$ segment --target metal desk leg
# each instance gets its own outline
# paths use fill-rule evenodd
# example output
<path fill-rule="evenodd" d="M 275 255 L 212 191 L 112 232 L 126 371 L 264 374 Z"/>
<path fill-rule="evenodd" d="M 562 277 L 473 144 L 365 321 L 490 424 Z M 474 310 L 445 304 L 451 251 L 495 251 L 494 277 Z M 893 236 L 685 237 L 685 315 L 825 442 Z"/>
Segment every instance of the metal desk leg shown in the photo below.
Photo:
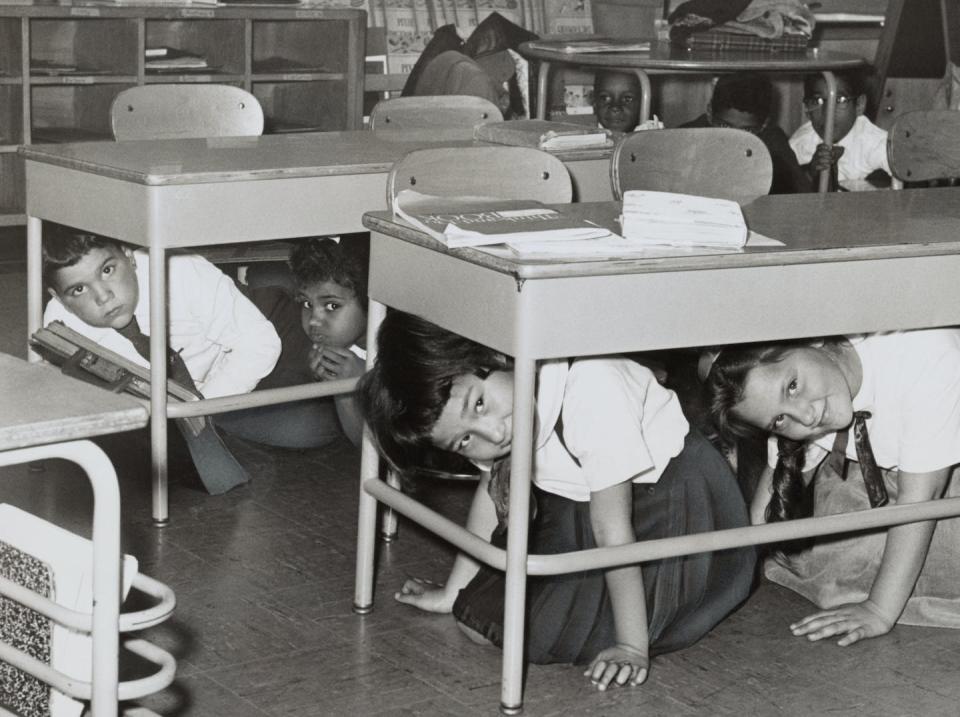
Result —
<path fill-rule="evenodd" d="M 91 642 L 92 688 L 91 701 L 92 714 L 98 717 L 116 717 L 118 708 L 118 676 L 121 551 L 120 546 L 120 496 L 115 470 L 107 455 L 91 441 L 84 440 L 13 450 L 0 453 L 0 466 L 31 462 L 51 458 L 61 458 L 77 464 L 86 474 L 93 490 L 92 565 L 93 598 Z"/>
<path fill-rule="evenodd" d="M 641 105 L 638 118 L 638 122 L 642 123 L 651 117 L 651 106 L 652 100 L 651 85 L 648 74 L 643 69 L 634 68 L 633 70 L 639 80 L 641 89 Z M 629 72 L 630 70 L 624 70 Z"/>
<path fill-rule="evenodd" d="M 391 543 L 398 539 L 398 522 L 396 514 L 394 510 L 388 506 L 384 506 L 381 519 L 380 538 L 384 543 Z M 397 490 L 401 490 L 401 482 L 395 471 L 389 470 L 386 477 L 386 483 L 391 487 Z"/>
<path fill-rule="evenodd" d="M 825 116 L 824 135 L 823 140 L 827 146 L 832 147 L 834 134 L 837 86 L 835 77 L 833 73 L 829 71 L 823 71 L 822 73 L 827 89 Z M 818 190 L 821 194 L 828 191 L 829 187 L 830 169 L 820 172 Z"/>
<path fill-rule="evenodd" d="M 152 485 L 152 515 L 154 523 L 159 526 L 168 524 L 168 474 L 167 397 L 166 389 L 167 377 L 167 337 L 166 302 L 167 287 L 166 278 L 166 250 L 155 241 L 149 247 L 150 267 L 149 287 L 150 303 L 151 411 L 150 418 Z"/>
<path fill-rule="evenodd" d="M 546 61 L 540 61 L 537 90 L 537 108 L 536 115 L 538 119 L 547 119 L 547 109 L 549 78 L 551 63 Z"/>
<path fill-rule="evenodd" d="M 27 336 L 28 345 L 27 357 L 30 362 L 39 362 L 41 357 L 29 347 L 29 338 L 42 326 L 42 223 L 39 218 L 28 216 L 27 221 Z"/>
<path fill-rule="evenodd" d="M 524 625 L 530 485 L 533 450 L 534 396 L 536 365 L 534 360 L 518 357 L 515 362 L 514 373 L 513 435 L 512 442 L 505 594 L 503 654 L 501 693 L 501 711 L 505 714 L 519 714 L 522 710 L 522 681 L 524 662 Z"/>
<path fill-rule="evenodd" d="M 354 604 L 353 611 L 358 614 L 366 614 L 372 611 L 373 603 L 373 591 L 377 501 L 363 489 L 367 481 L 379 479 L 379 457 L 368 428 L 365 426 L 362 440 L 359 497 L 359 511 Z M 376 336 L 379 326 L 386 314 L 386 306 L 370 299 L 368 306 L 367 347 L 366 365 L 368 370 L 372 367 L 376 357 Z"/>

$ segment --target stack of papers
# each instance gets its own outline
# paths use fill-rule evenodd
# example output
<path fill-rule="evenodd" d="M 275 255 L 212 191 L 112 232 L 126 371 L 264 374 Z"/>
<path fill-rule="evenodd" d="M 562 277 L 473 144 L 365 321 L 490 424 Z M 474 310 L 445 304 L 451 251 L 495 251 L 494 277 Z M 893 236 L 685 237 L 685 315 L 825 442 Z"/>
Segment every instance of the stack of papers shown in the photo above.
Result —
<path fill-rule="evenodd" d="M 677 193 L 631 190 L 624 193 L 622 213 L 622 231 L 625 238 L 650 246 L 691 247 L 731 249 L 742 249 L 747 241 L 748 229 L 739 204 L 733 201 Z"/>
<path fill-rule="evenodd" d="M 531 200 L 508 200 L 486 197 L 441 197 L 422 194 L 413 190 L 403 190 L 394 197 L 393 210 L 395 214 L 450 248 L 505 244 L 515 249 L 529 242 L 536 242 L 540 245 L 615 236 L 607 229 Z"/>
<path fill-rule="evenodd" d="M 603 128 L 560 122 L 537 119 L 518 119 L 476 125 L 474 132 L 475 139 L 484 141 L 515 146 L 525 146 L 554 151 L 575 149 L 612 147 L 614 143 L 609 131 Z"/>
<path fill-rule="evenodd" d="M 593 39 L 574 40 L 563 42 L 544 42 L 532 41 L 526 44 L 532 49 L 549 50 L 562 52 L 568 54 L 597 53 L 632 52 L 649 52 L 651 48 L 651 42 L 617 38 L 591 38 Z"/>

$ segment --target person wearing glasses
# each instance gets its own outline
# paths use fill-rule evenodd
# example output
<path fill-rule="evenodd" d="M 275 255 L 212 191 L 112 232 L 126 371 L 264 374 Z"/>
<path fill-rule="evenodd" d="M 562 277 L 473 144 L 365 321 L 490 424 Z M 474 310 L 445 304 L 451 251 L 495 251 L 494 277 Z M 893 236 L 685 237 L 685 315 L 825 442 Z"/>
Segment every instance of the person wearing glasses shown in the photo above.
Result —
<path fill-rule="evenodd" d="M 764 143 L 770 153 L 773 165 L 773 177 L 769 194 L 812 192 L 815 187 L 807 174 L 800 166 L 783 130 L 771 120 L 774 92 L 771 82 L 766 76 L 756 73 L 740 72 L 720 76 L 715 83 L 710 102 L 702 115 L 680 126 L 684 128 L 711 127 L 725 127 L 739 129 L 753 133 Z"/>
<path fill-rule="evenodd" d="M 864 114 L 866 104 L 865 79 L 860 72 L 837 74 L 837 91 L 835 105 L 834 143 L 832 148 L 824 144 L 823 137 L 826 113 L 826 82 L 821 75 L 812 75 L 805 78 L 803 102 L 808 121 L 796 130 L 790 139 L 790 144 L 798 160 L 814 182 L 821 171 L 830 168 L 832 173 L 830 189 L 836 190 L 839 183 L 855 180 L 873 179 L 879 171 L 890 175 L 886 149 L 887 132 L 873 124 Z"/>

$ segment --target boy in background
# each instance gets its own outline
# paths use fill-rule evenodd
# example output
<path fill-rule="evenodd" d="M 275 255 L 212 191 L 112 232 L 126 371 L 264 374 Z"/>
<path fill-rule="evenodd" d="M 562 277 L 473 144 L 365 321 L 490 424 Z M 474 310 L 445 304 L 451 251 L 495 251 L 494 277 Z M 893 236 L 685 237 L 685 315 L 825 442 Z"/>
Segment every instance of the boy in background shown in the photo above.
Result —
<path fill-rule="evenodd" d="M 832 148 L 823 143 L 827 94 L 826 83 L 821 75 L 809 75 L 804 82 L 804 108 L 809 120 L 795 131 L 789 142 L 799 162 L 815 184 L 820 171 L 831 169 L 831 190 L 837 189 L 838 182 L 866 179 L 879 170 L 889 175 L 890 171 L 886 150 L 887 132 L 873 124 L 864 114 L 866 99 L 864 79 L 861 73 L 836 74 L 837 88 L 835 107 L 834 142 Z"/>
<path fill-rule="evenodd" d="M 291 254 L 286 276 L 267 278 L 249 288 L 250 299 L 273 324 L 281 338 L 282 354 L 271 374 L 261 381 L 259 388 L 274 388 L 361 376 L 365 369 L 365 354 L 369 234 L 355 234 L 341 241 L 320 237 L 298 240 Z M 355 444 L 359 446 L 363 424 L 352 393 L 248 410 L 245 414 L 273 414 L 275 430 L 269 444 L 295 448 L 321 447 L 344 434 Z M 248 420 L 236 411 L 225 425 L 232 433 L 245 434 L 241 423 Z"/>
<path fill-rule="evenodd" d="M 170 349 L 168 374 L 203 397 L 210 398 L 247 393 L 272 370 L 280 353 L 280 340 L 273 327 L 227 276 L 205 259 L 195 255 L 171 254 L 168 259 L 168 344 Z M 44 325 L 57 321 L 141 366 L 149 367 L 149 254 L 101 236 L 64 227 L 54 227 L 43 241 L 43 275 L 51 297 L 44 313 Z M 246 473 L 219 438 L 209 418 L 198 435 L 177 420 L 201 479 L 210 493 L 221 493 L 249 480 Z"/>
<path fill-rule="evenodd" d="M 680 127 L 729 127 L 751 132 L 761 139 L 771 155 L 773 172 L 770 194 L 810 192 L 816 187 L 808 175 L 800 166 L 783 130 L 772 122 L 773 86 L 766 76 L 755 73 L 742 72 L 726 75 L 721 75 L 717 81 L 705 113 Z"/>
<path fill-rule="evenodd" d="M 631 132 L 637 127 L 641 103 L 641 90 L 639 80 L 635 74 L 631 72 L 612 70 L 600 70 L 595 74 L 593 98 L 594 110 L 600 125 L 609 130 L 622 133 Z"/>

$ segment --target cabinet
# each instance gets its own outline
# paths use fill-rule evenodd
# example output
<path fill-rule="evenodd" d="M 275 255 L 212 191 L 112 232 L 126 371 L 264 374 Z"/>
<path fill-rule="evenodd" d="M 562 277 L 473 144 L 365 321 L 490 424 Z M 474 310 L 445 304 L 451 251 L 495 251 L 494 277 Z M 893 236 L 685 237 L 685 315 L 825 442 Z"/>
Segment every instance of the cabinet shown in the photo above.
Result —
<path fill-rule="evenodd" d="M 61 3 L 0 4 L 0 226 L 25 222 L 23 168 L 15 149 L 21 144 L 111 139 L 109 108 L 117 92 L 136 84 L 195 82 L 233 84 L 252 92 L 263 105 L 266 132 L 321 131 L 361 129 L 366 17 L 365 11 L 294 5 L 238 5 L 172 4 L 163 0 L 155 4 Z"/>

